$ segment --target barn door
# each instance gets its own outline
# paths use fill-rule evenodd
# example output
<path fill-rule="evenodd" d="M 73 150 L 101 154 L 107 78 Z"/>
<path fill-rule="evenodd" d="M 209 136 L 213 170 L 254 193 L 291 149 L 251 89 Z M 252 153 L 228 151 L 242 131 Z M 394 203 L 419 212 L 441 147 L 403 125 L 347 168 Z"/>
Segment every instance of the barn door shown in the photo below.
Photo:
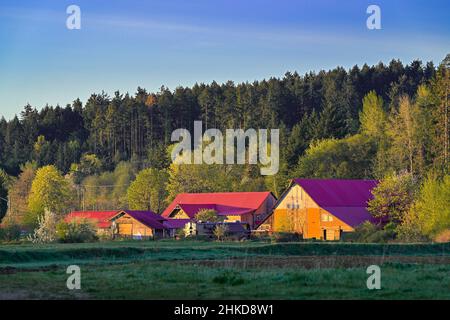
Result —
<path fill-rule="evenodd" d="M 308 208 L 307 211 L 307 215 L 306 224 L 307 226 L 306 231 L 307 238 L 311 238 L 320 239 L 322 235 L 322 233 L 320 227 L 320 209 L 318 208 Z"/>

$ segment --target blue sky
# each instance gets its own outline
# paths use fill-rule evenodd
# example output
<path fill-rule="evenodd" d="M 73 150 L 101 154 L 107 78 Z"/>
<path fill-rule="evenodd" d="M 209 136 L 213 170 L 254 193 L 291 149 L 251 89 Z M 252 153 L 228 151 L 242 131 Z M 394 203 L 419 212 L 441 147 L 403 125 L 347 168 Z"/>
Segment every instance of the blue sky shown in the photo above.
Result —
<path fill-rule="evenodd" d="M 387 62 L 396 57 L 408 63 L 414 59 L 439 63 L 450 50 L 450 0 L 375 0 L 371 1 L 359 0 L 295 0 L 151 0 L 147 1 L 129 0 L 52 0 L 2 0 L 0 4 L 0 115 L 8 119 L 20 112 L 27 102 L 41 109 L 46 103 L 65 105 L 78 97 L 84 102 L 92 93 L 104 90 L 110 94 L 117 90 L 134 93 L 138 85 L 154 92 L 164 85 L 172 89 L 179 85 L 190 86 L 196 82 L 253 81 L 273 76 L 280 77 L 287 71 L 305 72 L 342 66 L 349 68 L 355 64 Z M 371 4 L 380 5 L 382 15 L 382 30 L 367 30 L 366 25 L 366 9 Z M 66 7 L 76 3 L 81 9 L 81 30 L 67 30 L 66 25 Z"/>

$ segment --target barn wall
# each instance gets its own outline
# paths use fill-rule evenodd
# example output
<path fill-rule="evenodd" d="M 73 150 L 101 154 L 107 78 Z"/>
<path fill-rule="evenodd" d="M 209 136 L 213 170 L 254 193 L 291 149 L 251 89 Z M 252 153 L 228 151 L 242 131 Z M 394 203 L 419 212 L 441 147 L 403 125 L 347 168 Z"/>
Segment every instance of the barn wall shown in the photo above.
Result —
<path fill-rule="evenodd" d="M 302 234 L 305 239 L 311 238 L 333 240 L 338 240 L 340 235 L 340 230 L 347 232 L 354 230 L 346 224 L 325 210 L 319 207 L 314 201 L 299 185 L 295 184 L 290 189 L 274 210 L 272 217 L 268 220 L 271 224 L 271 230 L 274 232 L 290 232 Z M 322 221 L 324 220 L 332 220 L 330 221 Z"/>
<path fill-rule="evenodd" d="M 116 223 L 118 227 L 118 235 L 125 236 L 136 236 L 151 237 L 155 235 L 153 229 L 146 226 L 138 221 L 127 214 L 117 219 Z"/>
<path fill-rule="evenodd" d="M 179 210 L 175 215 L 170 218 L 174 219 L 190 219 L 190 218 L 183 210 L 179 209 Z"/>

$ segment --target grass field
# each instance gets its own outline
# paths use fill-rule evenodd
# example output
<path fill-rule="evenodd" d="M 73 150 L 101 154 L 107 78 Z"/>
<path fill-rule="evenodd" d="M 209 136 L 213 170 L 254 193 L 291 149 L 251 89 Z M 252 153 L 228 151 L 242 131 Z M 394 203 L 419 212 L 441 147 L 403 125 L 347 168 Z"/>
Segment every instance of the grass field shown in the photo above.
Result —
<path fill-rule="evenodd" d="M 144 242 L 116 242 L 85 244 L 23 245 L 0 246 L 0 299 L 450 299 L 450 244 L 392 244 L 302 243 L 227 242 L 175 241 L 148 241 Z M 382 290 L 368 290 L 366 286 L 366 268 L 373 263 L 382 267 Z M 66 287 L 66 267 L 73 264 L 80 265 L 82 289 L 78 291 L 69 291 Z"/>

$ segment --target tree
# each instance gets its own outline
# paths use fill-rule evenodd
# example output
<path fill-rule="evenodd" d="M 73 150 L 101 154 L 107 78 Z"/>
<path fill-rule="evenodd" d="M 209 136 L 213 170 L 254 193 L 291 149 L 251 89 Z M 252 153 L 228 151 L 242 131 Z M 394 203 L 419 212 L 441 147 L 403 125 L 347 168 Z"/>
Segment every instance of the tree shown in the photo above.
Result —
<path fill-rule="evenodd" d="M 107 210 L 126 209 L 128 206 L 128 202 L 127 191 L 131 183 L 135 178 L 135 173 L 137 169 L 129 162 L 119 162 L 113 172 L 108 171 L 104 172 L 99 175 L 94 175 L 86 177 L 82 182 L 81 187 L 81 203 L 83 210 L 87 209 L 92 210 Z"/>
<path fill-rule="evenodd" d="M 201 209 L 195 216 L 195 220 L 199 222 L 210 222 L 215 223 L 219 222 L 223 220 L 221 217 L 219 217 L 216 210 L 208 209 Z"/>
<path fill-rule="evenodd" d="M 369 136 L 378 140 L 384 137 L 385 133 L 387 116 L 385 112 L 383 107 L 384 103 L 382 97 L 377 95 L 375 91 L 371 91 L 364 97 L 363 102 L 363 108 L 360 114 L 361 132 Z"/>
<path fill-rule="evenodd" d="M 215 227 L 213 232 L 216 237 L 218 241 L 222 241 L 226 235 L 228 231 L 228 227 L 224 224 L 217 224 Z"/>
<path fill-rule="evenodd" d="M 58 220 L 57 215 L 48 210 L 45 210 L 44 214 L 38 217 L 38 227 L 34 231 L 33 235 L 30 236 L 31 241 L 34 243 L 48 243 L 55 242 L 57 238 L 57 222 Z"/>
<path fill-rule="evenodd" d="M 11 223 L 23 224 L 25 215 L 28 211 L 28 199 L 31 189 L 32 183 L 35 177 L 36 169 L 36 165 L 33 163 L 28 163 L 22 167 L 22 171 L 18 178 L 12 183 L 9 193 L 10 206 L 8 210 L 7 214 L 5 218 Z"/>
<path fill-rule="evenodd" d="M 71 190 L 68 182 L 54 166 L 46 166 L 37 170 L 36 175 L 33 181 L 28 201 L 29 214 L 26 219 L 28 223 L 34 223 L 38 221 L 38 217 L 42 216 L 46 210 L 53 212 L 58 215 L 61 215 L 70 210 L 69 207 L 71 203 Z"/>
<path fill-rule="evenodd" d="M 417 198 L 412 205 L 401 225 L 399 228 L 399 234 L 402 239 L 410 241 L 426 239 L 433 239 L 441 233 L 450 229 L 450 175 L 446 175 L 441 179 L 434 173 L 430 173 L 422 185 L 418 194 Z"/>
<path fill-rule="evenodd" d="M 450 103 L 450 55 L 449 53 L 440 65 L 432 82 L 432 91 L 437 101 L 437 107 L 432 111 L 434 115 L 436 129 L 434 143 L 436 155 L 435 163 L 447 173 L 450 171 L 450 167 L 449 163 L 450 159 L 450 117 L 449 113 Z"/>
<path fill-rule="evenodd" d="M 163 210 L 167 193 L 165 188 L 168 180 L 168 173 L 164 170 L 150 168 L 141 171 L 138 174 L 135 181 L 133 181 L 127 191 L 129 208 L 132 210 L 153 210 L 159 213 Z"/>
<path fill-rule="evenodd" d="M 2 170 L 0 168 L 0 224 L 8 209 L 8 196 L 7 183 L 8 177 L 6 173 Z"/>
<path fill-rule="evenodd" d="M 100 174 L 102 167 L 102 163 L 100 159 L 94 154 L 86 154 L 82 156 L 79 164 L 72 164 L 71 170 L 75 176 L 76 181 L 77 183 L 81 182 L 84 178 L 88 176 Z"/>
<path fill-rule="evenodd" d="M 221 165 L 213 165 L 201 164 L 197 165 L 193 164 L 178 164 L 172 163 L 169 168 L 169 180 L 167 186 L 168 197 L 166 201 L 171 202 L 179 193 L 195 193 L 216 192 L 227 191 L 229 188 L 229 183 L 230 178 L 227 174 L 227 166 Z"/>
<path fill-rule="evenodd" d="M 314 142 L 308 148 L 304 156 L 300 158 L 297 166 L 293 174 L 298 177 L 321 178 L 368 178 L 372 177 L 372 170 L 371 168 L 376 150 L 376 148 L 373 140 L 363 135 L 358 134 L 344 139 L 326 139 Z"/>
<path fill-rule="evenodd" d="M 384 179 L 372 190 L 373 198 L 368 204 L 368 211 L 377 219 L 384 224 L 391 222 L 397 225 L 401 223 L 409 210 L 414 200 L 416 182 L 412 175 L 407 173 L 389 175 Z"/>
<path fill-rule="evenodd" d="M 418 129 L 418 110 L 416 105 L 412 102 L 408 96 L 401 96 L 399 102 L 399 108 L 391 114 L 390 123 L 388 133 L 391 140 L 391 146 L 390 150 L 391 158 L 394 162 L 394 169 L 399 170 L 407 170 L 411 173 L 416 173 L 418 164 L 422 160 L 420 151 L 421 149 L 420 142 L 417 135 Z"/>

